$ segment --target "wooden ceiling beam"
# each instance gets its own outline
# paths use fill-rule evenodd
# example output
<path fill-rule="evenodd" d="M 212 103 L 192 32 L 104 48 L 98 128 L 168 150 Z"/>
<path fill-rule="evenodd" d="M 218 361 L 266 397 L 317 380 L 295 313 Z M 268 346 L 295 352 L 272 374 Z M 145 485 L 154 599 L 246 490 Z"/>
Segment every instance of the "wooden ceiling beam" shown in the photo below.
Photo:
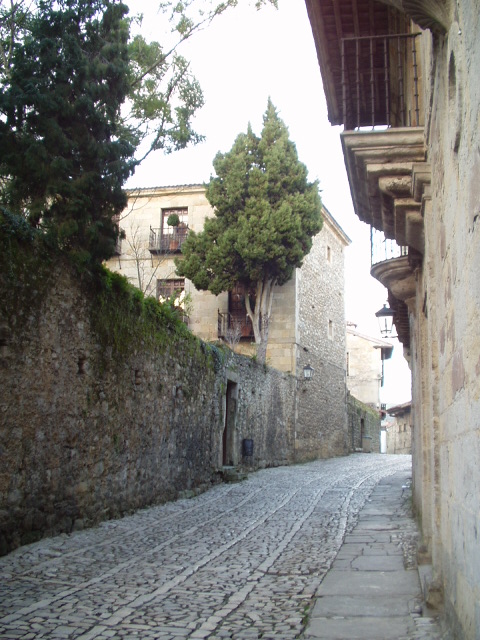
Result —
<path fill-rule="evenodd" d="M 356 37 L 360 37 L 360 28 L 358 12 L 358 5 L 357 0 L 352 0 L 352 9 L 354 28 L 354 32 Z"/>
<path fill-rule="evenodd" d="M 340 8 L 340 0 L 333 0 L 334 10 L 335 23 L 336 27 L 338 40 L 342 40 L 340 39 L 343 38 L 343 30 L 341 13 Z"/>

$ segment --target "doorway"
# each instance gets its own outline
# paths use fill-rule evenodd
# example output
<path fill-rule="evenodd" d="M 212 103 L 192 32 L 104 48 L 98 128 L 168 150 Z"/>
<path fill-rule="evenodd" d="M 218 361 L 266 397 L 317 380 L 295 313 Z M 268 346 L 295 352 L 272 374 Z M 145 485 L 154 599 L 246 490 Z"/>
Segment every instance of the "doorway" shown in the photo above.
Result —
<path fill-rule="evenodd" d="M 226 404 L 225 424 L 224 428 L 222 442 L 222 466 L 235 466 L 235 427 L 237 406 L 238 388 L 238 384 L 227 379 Z"/>

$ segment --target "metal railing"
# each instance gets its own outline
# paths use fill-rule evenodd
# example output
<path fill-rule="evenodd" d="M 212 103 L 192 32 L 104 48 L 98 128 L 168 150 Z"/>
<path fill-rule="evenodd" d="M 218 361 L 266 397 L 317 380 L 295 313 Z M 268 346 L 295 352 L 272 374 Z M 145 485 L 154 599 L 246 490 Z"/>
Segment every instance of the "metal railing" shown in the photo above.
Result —
<path fill-rule="evenodd" d="M 167 233 L 161 229 L 154 229 L 150 227 L 149 242 L 149 251 L 152 253 L 174 253 L 179 252 L 188 235 L 188 228 L 180 229 L 175 229 L 168 233 Z"/>
<path fill-rule="evenodd" d="M 341 45 L 342 95 L 343 107 L 343 122 L 346 130 L 353 130 L 365 127 L 397 127 L 420 126 L 419 90 L 416 40 L 421 34 L 405 34 L 351 38 L 343 38 Z"/>
<path fill-rule="evenodd" d="M 398 245 L 395 240 L 389 239 L 386 238 L 383 232 L 371 227 L 370 231 L 371 249 L 371 266 L 383 262 L 408 255 L 408 247 Z"/>

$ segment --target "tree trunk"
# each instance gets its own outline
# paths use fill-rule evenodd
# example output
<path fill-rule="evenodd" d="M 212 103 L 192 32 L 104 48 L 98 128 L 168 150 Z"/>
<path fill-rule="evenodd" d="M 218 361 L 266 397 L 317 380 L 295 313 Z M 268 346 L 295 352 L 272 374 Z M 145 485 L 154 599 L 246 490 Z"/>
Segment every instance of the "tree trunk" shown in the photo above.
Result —
<path fill-rule="evenodd" d="M 257 361 L 263 364 L 266 362 L 266 354 L 268 342 L 269 327 L 273 298 L 273 292 L 275 284 L 275 280 L 264 276 L 265 279 L 257 281 L 255 306 L 252 310 L 248 294 L 245 298 L 247 312 L 252 322 L 254 332 L 255 342 L 257 346 Z"/>

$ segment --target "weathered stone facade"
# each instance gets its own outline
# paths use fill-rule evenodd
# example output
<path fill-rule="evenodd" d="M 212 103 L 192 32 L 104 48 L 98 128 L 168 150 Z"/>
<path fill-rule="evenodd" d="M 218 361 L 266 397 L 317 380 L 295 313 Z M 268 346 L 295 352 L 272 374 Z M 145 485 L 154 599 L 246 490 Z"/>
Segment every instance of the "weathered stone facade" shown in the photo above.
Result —
<path fill-rule="evenodd" d="M 480 210 L 480 86 L 477 79 L 480 69 L 480 2 L 472 0 L 457 3 L 447 30 L 442 37 L 434 37 L 426 31 L 424 43 L 425 68 L 428 80 L 425 84 L 427 104 L 431 105 L 426 132 L 427 152 L 431 168 L 431 197 L 425 209 L 425 250 L 423 264 L 418 274 L 415 302 L 410 309 L 412 377 L 414 381 L 412 403 L 414 427 L 414 497 L 422 517 L 423 532 L 432 557 L 435 583 L 443 590 L 446 614 L 458 637 L 477 639 L 480 627 L 480 555 L 478 551 L 480 539 L 480 467 L 480 341 L 478 331 L 480 312 L 480 239 L 478 221 Z"/>
<path fill-rule="evenodd" d="M 297 289 L 296 348 L 298 388 L 296 443 L 296 451 L 300 459 L 311 459 L 345 454 L 349 452 L 346 407 L 345 354 L 344 250 L 348 240 L 329 213 L 324 210 L 324 228 L 314 239 L 312 250 L 305 258 L 302 268 L 297 270 L 295 280 Z M 310 381 L 303 380 L 303 369 L 307 364 L 314 368 L 314 377 Z"/>
<path fill-rule="evenodd" d="M 429 0 L 372 2 L 372 20 L 361 24 L 356 18 L 365 7 L 363 1 L 344 2 L 338 20 L 330 20 L 335 8 L 330 0 L 306 0 L 321 66 L 331 123 L 345 125 L 342 142 L 356 214 L 384 234 L 384 246 L 395 239 L 395 253 L 375 263 L 371 273 L 389 289 L 389 302 L 395 313 L 395 324 L 412 372 L 413 457 L 414 501 L 421 522 L 425 551 L 423 558 L 432 563 L 433 576 L 426 585 L 427 601 L 442 606 L 455 638 L 477 639 L 480 627 L 480 557 L 479 550 L 480 442 L 480 345 L 478 325 L 480 314 L 480 179 L 480 4 L 479 0 L 433 2 Z M 340 53 L 346 35 L 360 43 L 397 42 L 402 49 L 402 85 L 391 83 L 392 90 L 375 103 L 374 121 L 368 122 L 368 101 L 358 102 L 358 125 L 347 122 L 352 115 L 342 110 L 342 95 L 354 105 L 358 95 L 369 95 L 370 72 L 366 56 L 361 63 L 362 87 L 358 87 L 328 62 Z M 396 62 L 387 59 L 386 72 L 378 87 L 394 78 Z M 354 49 L 342 68 L 355 67 Z"/>
<path fill-rule="evenodd" d="M 295 378 L 286 374 L 255 364 L 251 359 L 208 347 L 192 336 L 185 341 L 169 335 L 166 348 L 147 348 L 139 343 L 131 353 L 120 354 L 103 342 L 92 328 L 91 300 L 68 269 L 57 271 L 44 294 L 43 303 L 30 311 L 26 300 L 23 314 L 2 318 L 2 336 L 0 402 L 0 532 L 0 548 L 2 552 L 45 535 L 76 529 L 181 495 L 184 491 L 199 490 L 219 480 L 223 466 L 231 464 L 252 468 L 289 463 L 294 460 Z M 245 454 L 243 440 L 252 440 L 254 448 Z"/>
<path fill-rule="evenodd" d="M 328 211 L 323 207 L 324 226 L 314 239 L 311 251 L 304 259 L 302 267 L 296 270 L 290 281 L 274 290 L 267 354 L 267 363 L 270 367 L 295 376 L 297 380 L 295 446 L 298 460 L 345 454 L 348 450 L 345 372 L 344 250 L 350 240 Z M 202 231 L 205 218 L 214 214 L 201 185 L 139 189 L 129 192 L 129 204 L 119 223 L 126 233 L 118 256 L 108 261 L 108 267 L 125 275 L 138 287 L 143 281 L 143 290 L 154 296 L 156 281 L 162 279 L 175 280 L 174 254 L 165 250 L 158 252 L 149 251 L 149 230 L 155 229 L 159 232 L 162 225 L 162 212 L 173 210 L 184 210 L 189 230 Z M 226 314 L 229 310 L 228 292 L 215 296 L 208 292 L 197 291 L 187 279 L 184 286 L 191 299 L 188 324 L 193 333 L 205 341 L 215 341 L 219 339 L 218 329 L 219 313 Z M 252 339 L 239 342 L 234 347 L 237 352 L 252 355 L 256 352 Z M 314 378 L 307 383 L 303 377 L 303 369 L 308 364 L 315 369 Z"/>

